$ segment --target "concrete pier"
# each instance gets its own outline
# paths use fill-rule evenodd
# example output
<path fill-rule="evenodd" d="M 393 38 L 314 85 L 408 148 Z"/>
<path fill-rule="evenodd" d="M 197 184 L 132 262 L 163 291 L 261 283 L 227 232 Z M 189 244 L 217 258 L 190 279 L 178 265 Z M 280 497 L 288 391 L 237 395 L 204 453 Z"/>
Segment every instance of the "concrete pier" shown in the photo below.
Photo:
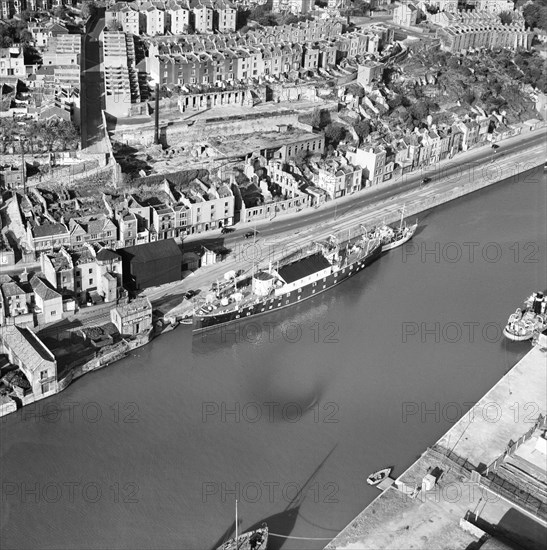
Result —
<path fill-rule="evenodd" d="M 364 550 L 426 548 L 466 549 L 472 544 L 478 545 L 491 538 L 504 542 L 511 548 L 541 549 L 545 547 L 547 532 L 547 500 L 545 439 L 547 403 L 547 354 L 536 346 L 504 376 L 480 401 L 391 485 L 385 490 L 327 546 L 326 550 Z"/>

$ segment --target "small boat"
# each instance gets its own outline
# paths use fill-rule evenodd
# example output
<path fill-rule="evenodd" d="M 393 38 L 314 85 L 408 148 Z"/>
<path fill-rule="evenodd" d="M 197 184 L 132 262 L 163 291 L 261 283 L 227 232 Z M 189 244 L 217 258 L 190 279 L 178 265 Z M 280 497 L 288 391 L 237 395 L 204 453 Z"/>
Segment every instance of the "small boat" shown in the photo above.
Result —
<path fill-rule="evenodd" d="M 386 468 L 378 471 L 368 476 L 367 481 L 368 485 L 376 485 L 378 484 L 389 476 L 392 470 L 391 466 L 390 468 Z"/>
<path fill-rule="evenodd" d="M 266 550 L 268 538 L 268 528 L 265 523 L 261 528 L 245 533 L 238 536 L 238 526 L 237 499 L 236 501 L 236 522 L 235 520 L 236 532 L 235 537 L 222 544 L 217 550 Z"/>
<path fill-rule="evenodd" d="M 386 244 L 382 244 L 382 251 L 386 251 L 391 250 L 404 244 L 410 240 L 413 236 L 417 228 L 418 224 L 417 221 L 414 225 L 402 227 L 399 231 L 395 232 L 394 236 L 392 240 Z"/>
<path fill-rule="evenodd" d="M 404 222 L 404 218 L 405 206 L 400 210 L 401 216 L 399 227 L 394 228 L 386 224 L 385 223 L 373 231 L 373 235 L 377 237 L 381 240 L 382 248 L 382 252 L 389 251 L 402 245 L 409 241 L 414 235 L 418 226 L 418 221 L 408 227 Z"/>
<path fill-rule="evenodd" d="M 515 313 L 511 314 L 503 331 L 504 336 L 510 340 L 519 342 L 529 340 L 533 338 L 535 333 L 541 333 L 547 326 L 547 297 L 545 292 L 535 292 L 525 301 L 523 309 L 518 308 Z"/>

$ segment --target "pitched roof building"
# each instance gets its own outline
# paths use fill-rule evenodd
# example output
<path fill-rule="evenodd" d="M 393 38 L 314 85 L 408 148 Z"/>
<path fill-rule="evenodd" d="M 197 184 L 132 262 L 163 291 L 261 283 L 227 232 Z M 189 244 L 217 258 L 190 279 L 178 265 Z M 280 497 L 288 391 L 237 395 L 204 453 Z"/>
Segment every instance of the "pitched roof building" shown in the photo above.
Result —
<path fill-rule="evenodd" d="M 3 327 L 0 331 L 0 350 L 8 355 L 9 360 L 21 370 L 29 382 L 32 389 L 32 396 L 27 402 L 44 398 L 57 392 L 57 363 L 55 357 L 34 332 L 29 329 L 10 325 Z"/>

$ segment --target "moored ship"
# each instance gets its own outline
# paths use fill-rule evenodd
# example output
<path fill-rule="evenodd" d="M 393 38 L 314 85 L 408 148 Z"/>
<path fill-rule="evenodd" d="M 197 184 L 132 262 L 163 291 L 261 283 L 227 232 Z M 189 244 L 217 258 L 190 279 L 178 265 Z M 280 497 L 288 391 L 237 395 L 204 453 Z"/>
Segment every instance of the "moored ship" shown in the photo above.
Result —
<path fill-rule="evenodd" d="M 272 312 L 302 302 L 331 288 L 360 272 L 382 255 L 382 245 L 378 237 L 364 234 L 359 239 L 339 245 L 337 239 L 330 237 L 327 241 L 315 244 L 316 250 L 310 254 L 275 269 L 270 265 L 269 269 L 260 271 L 253 275 L 250 280 L 236 282 L 234 279 L 233 285 L 207 297 L 206 302 L 193 311 L 193 331 L 201 331 L 238 320 Z"/>
<path fill-rule="evenodd" d="M 217 550 L 266 550 L 268 538 L 268 529 L 266 525 L 262 528 L 240 535 L 235 538 L 228 541 L 219 547 Z"/>
<path fill-rule="evenodd" d="M 225 542 L 216 549 L 219 550 L 266 550 L 269 532 L 267 526 L 264 522 L 261 528 L 238 535 L 238 528 L 239 524 L 238 515 L 238 502 L 236 499 L 235 508 L 235 537 Z"/>
<path fill-rule="evenodd" d="M 402 245 L 409 241 L 414 235 L 418 226 L 418 221 L 411 225 L 406 225 L 404 222 L 404 207 L 400 210 L 401 214 L 401 219 L 398 227 L 394 228 L 384 223 L 384 224 L 373 230 L 373 235 L 377 236 L 380 240 L 382 245 L 382 252 L 389 251 Z"/>
<path fill-rule="evenodd" d="M 518 308 L 509 318 L 503 332 L 506 337 L 513 341 L 523 341 L 532 339 L 535 333 L 542 332 L 547 326 L 547 297 L 544 292 L 535 292 L 525 301 L 523 309 Z"/>

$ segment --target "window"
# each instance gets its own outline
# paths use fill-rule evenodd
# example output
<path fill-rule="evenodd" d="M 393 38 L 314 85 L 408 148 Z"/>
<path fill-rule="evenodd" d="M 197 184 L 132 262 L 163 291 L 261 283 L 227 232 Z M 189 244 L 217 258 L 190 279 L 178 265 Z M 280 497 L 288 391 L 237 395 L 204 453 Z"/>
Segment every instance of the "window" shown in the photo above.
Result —
<path fill-rule="evenodd" d="M 42 370 L 44 371 L 40 371 L 40 380 L 44 380 L 48 378 L 48 371 L 46 370 Z"/>
<path fill-rule="evenodd" d="M 56 311 L 54 310 L 53 309 L 50 313 L 50 316 L 54 316 L 56 315 Z"/>
<path fill-rule="evenodd" d="M 93 278 L 90 278 L 89 281 L 89 285 L 93 285 Z"/>
<path fill-rule="evenodd" d="M 93 271 L 93 269 L 91 268 L 89 268 L 89 273 L 90 275 Z"/>
<path fill-rule="evenodd" d="M 76 236 L 76 242 L 81 242 L 82 239 L 81 236 Z"/>

